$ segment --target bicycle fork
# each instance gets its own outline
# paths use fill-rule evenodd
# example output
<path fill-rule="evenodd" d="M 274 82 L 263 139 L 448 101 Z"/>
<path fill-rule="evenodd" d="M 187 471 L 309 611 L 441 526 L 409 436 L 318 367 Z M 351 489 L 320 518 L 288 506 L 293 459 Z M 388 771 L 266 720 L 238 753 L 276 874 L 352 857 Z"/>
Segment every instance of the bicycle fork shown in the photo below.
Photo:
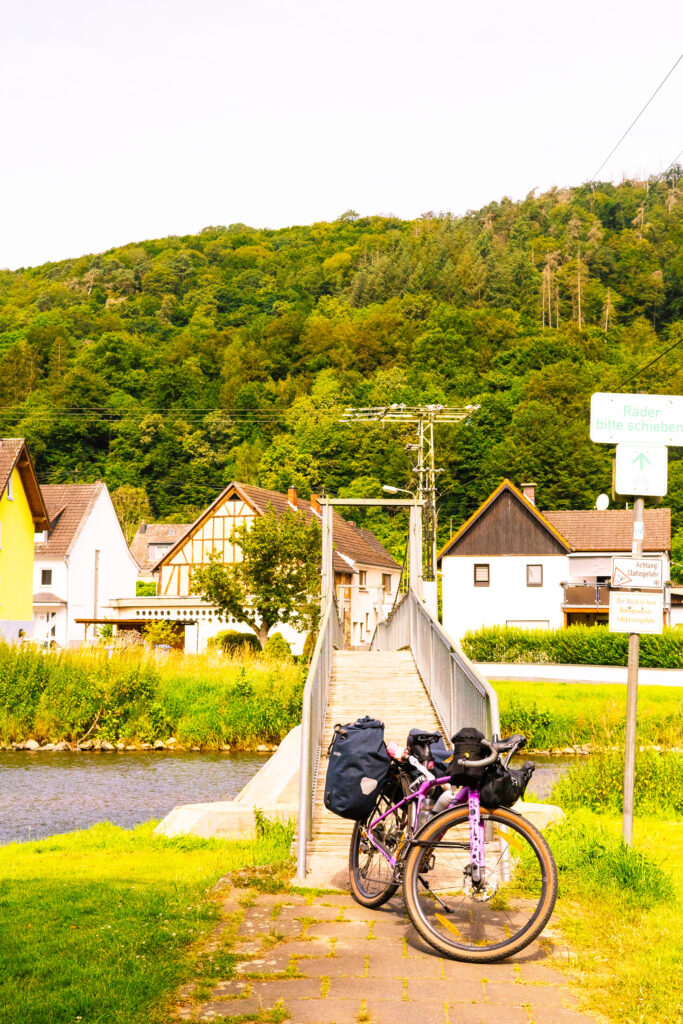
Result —
<path fill-rule="evenodd" d="M 469 833 L 470 851 L 470 867 L 472 883 L 476 888 L 483 882 L 485 863 L 485 830 L 482 821 L 481 823 L 479 793 L 476 791 L 469 791 L 468 800 Z"/>

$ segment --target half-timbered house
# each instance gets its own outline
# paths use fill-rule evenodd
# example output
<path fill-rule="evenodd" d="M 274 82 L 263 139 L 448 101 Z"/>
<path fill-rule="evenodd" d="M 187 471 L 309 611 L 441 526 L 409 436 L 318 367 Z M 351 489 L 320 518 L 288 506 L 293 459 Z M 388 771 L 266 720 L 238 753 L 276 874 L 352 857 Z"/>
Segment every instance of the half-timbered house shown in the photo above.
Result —
<path fill-rule="evenodd" d="M 171 544 L 153 568 L 157 581 L 157 597 L 112 602 L 112 610 L 120 625 L 140 627 L 147 621 L 162 619 L 179 623 L 185 627 L 185 650 L 202 651 L 209 637 L 226 628 L 250 631 L 247 625 L 234 620 L 222 621 L 216 610 L 191 593 L 191 577 L 195 569 L 208 563 L 211 555 L 217 552 L 224 565 L 241 559 L 241 551 L 232 538 L 236 529 L 262 515 L 271 507 L 279 516 L 290 510 L 304 516 L 307 522 L 321 518 L 321 509 L 315 494 L 308 500 L 302 499 L 292 487 L 286 494 L 233 481 L 200 516 Z M 352 646 L 366 646 L 378 621 L 386 617 L 394 602 L 400 581 L 401 568 L 371 532 L 359 528 L 335 512 L 333 519 L 335 581 L 348 639 Z M 279 623 L 272 631 L 281 631 L 296 653 L 302 650 L 304 637 L 291 627 Z"/>

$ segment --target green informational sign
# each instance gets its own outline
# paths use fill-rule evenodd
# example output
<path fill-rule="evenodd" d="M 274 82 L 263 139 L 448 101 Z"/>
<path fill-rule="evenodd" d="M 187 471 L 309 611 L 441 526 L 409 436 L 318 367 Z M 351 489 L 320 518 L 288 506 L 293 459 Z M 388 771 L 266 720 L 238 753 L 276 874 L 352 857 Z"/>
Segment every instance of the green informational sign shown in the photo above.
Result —
<path fill-rule="evenodd" d="M 590 437 L 593 442 L 612 444 L 623 442 L 642 444 L 683 446 L 683 396 L 594 393 L 591 399 Z"/>

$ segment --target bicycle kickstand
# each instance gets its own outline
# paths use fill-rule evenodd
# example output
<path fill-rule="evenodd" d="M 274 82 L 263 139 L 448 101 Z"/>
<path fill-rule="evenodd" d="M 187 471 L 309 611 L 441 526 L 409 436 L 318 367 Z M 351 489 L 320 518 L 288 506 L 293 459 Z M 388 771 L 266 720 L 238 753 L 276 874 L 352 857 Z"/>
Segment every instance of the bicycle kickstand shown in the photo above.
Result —
<path fill-rule="evenodd" d="M 421 884 L 428 890 L 432 897 L 438 901 L 443 908 L 446 913 L 452 913 L 452 911 L 443 901 L 431 888 L 424 878 L 418 875 L 418 879 Z"/>

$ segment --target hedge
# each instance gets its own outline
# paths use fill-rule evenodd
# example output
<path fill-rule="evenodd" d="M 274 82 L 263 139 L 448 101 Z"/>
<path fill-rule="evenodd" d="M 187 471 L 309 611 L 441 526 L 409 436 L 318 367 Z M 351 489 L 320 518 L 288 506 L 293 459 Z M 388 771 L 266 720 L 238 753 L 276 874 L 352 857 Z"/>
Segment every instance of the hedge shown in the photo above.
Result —
<path fill-rule="evenodd" d="M 627 665 L 628 634 L 610 632 L 606 626 L 577 626 L 556 630 L 524 629 L 513 627 L 492 626 L 466 633 L 462 641 L 462 648 L 469 658 L 477 662 L 531 664 L 582 664 L 623 666 Z M 640 639 L 640 664 L 644 667 L 683 669 L 683 630 L 666 627 L 661 635 L 642 635 Z"/>

